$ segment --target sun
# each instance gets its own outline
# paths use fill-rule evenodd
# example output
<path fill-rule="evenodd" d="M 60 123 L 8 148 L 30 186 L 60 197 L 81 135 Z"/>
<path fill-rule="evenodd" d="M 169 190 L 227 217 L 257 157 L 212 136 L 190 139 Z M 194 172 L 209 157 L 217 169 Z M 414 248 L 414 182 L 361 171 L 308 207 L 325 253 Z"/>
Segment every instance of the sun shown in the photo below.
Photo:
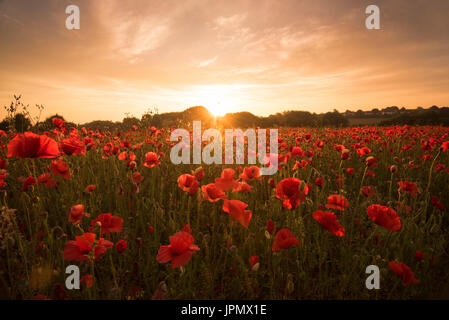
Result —
<path fill-rule="evenodd" d="M 227 113 L 229 112 L 227 110 L 219 101 L 215 103 L 209 103 L 205 104 L 205 106 L 209 111 L 212 114 L 217 117 L 218 116 L 223 116 Z"/>
<path fill-rule="evenodd" d="M 203 86 L 199 86 L 193 90 L 192 95 L 194 98 L 196 105 L 201 105 L 207 108 L 212 115 L 217 116 L 223 116 L 228 113 L 235 112 L 235 108 L 240 104 L 237 96 L 230 86 L 224 85 L 207 85 Z"/>

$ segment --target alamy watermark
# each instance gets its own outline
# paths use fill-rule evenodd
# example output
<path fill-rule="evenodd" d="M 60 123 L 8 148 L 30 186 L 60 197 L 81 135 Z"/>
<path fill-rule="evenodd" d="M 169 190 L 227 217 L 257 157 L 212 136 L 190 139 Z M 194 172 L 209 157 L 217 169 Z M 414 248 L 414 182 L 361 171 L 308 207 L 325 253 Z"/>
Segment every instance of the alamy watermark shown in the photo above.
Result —
<path fill-rule="evenodd" d="M 260 164 L 268 166 L 260 168 L 261 175 L 272 175 L 276 173 L 278 169 L 278 129 L 269 129 L 269 153 L 267 153 L 267 138 L 266 129 L 255 129 L 249 128 L 244 132 L 240 129 L 225 129 L 225 150 L 224 159 L 225 164 L 234 164 L 234 137 L 236 148 L 236 164 L 244 164 L 245 156 L 245 138 L 247 138 L 247 154 L 248 164 L 256 164 L 257 157 Z M 212 128 L 205 130 L 201 135 L 201 121 L 193 121 L 193 135 L 192 139 L 193 149 L 193 164 L 223 164 L 223 150 L 222 135 L 220 131 Z M 170 155 L 171 162 L 174 164 L 191 164 L 191 142 L 189 130 L 183 129 L 176 129 L 171 132 L 170 141 L 178 143 L 171 148 Z M 203 141 L 209 142 L 202 150 Z"/>
<path fill-rule="evenodd" d="M 369 15 L 365 20 L 365 25 L 367 29 L 372 30 L 380 30 L 380 8 L 376 5 L 368 5 L 365 10 L 365 14 Z M 66 7 L 65 13 L 69 15 L 66 19 L 65 25 L 68 30 L 80 30 L 80 8 L 76 5 L 70 5 Z"/>

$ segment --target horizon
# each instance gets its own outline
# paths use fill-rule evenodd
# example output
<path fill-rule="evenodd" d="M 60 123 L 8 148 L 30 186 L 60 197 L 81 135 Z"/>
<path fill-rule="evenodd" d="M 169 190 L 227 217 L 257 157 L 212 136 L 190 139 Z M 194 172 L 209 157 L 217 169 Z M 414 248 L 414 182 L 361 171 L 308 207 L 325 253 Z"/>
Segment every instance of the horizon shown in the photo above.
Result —
<path fill-rule="evenodd" d="M 440 0 L 429 3 L 425 1 L 377 1 L 380 11 L 380 30 L 368 30 L 365 26 L 366 8 L 371 2 L 354 0 L 342 2 L 275 1 L 230 3 L 225 1 L 208 2 L 192 0 L 181 3 L 170 1 L 163 2 L 134 0 L 125 3 L 120 1 L 96 2 L 84 0 L 62 1 L 49 0 L 38 2 L 0 0 L 0 33 L 5 49 L 0 54 L 0 104 L 9 105 L 14 94 L 21 95 L 24 103 L 29 105 L 42 104 L 45 108 L 41 118 L 56 114 L 76 123 L 86 123 L 97 120 L 121 121 L 127 114 L 140 118 L 148 109 L 156 107 L 160 113 L 180 112 L 192 106 L 203 106 L 216 116 L 245 111 L 263 117 L 283 111 L 296 110 L 317 113 L 354 111 L 395 106 L 413 109 L 418 107 L 445 106 L 449 104 L 449 22 L 444 15 L 449 9 L 449 2 Z M 80 30 L 68 30 L 65 25 L 67 5 L 80 6 Z M 5 113 L 2 107 L 0 115 L 4 119 Z"/>

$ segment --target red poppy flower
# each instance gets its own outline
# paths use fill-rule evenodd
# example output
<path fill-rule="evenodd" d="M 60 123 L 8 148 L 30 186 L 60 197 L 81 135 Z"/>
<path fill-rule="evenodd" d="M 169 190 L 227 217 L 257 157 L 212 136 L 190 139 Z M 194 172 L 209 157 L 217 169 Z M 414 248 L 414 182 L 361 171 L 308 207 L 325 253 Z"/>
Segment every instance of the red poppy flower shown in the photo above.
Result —
<path fill-rule="evenodd" d="M 144 178 L 141 174 L 140 172 L 136 171 L 132 173 L 131 178 L 134 183 L 138 183 L 144 180 Z"/>
<path fill-rule="evenodd" d="M 419 251 L 416 251 L 415 255 L 415 259 L 418 261 L 420 261 L 424 260 L 425 256 L 425 254 L 421 251 L 417 250 Z"/>
<path fill-rule="evenodd" d="M 170 245 L 166 246 L 160 246 L 158 253 L 156 258 L 159 263 L 166 263 L 171 261 L 171 267 L 176 268 L 187 264 L 191 258 L 194 252 L 200 250 L 199 247 L 194 244 L 194 237 L 189 233 L 184 231 L 180 231 L 169 237 Z"/>
<path fill-rule="evenodd" d="M 286 178 L 278 183 L 276 187 L 276 191 L 275 191 L 277 199 L 284 199 L 283 204 L 283 208 L 294 209 L 301 203 L 305 201 L 305 197 L 308 193 L 309 189 L 308 185 L 304 183 L 298 178 Z"/>
<path fill-rule="evenodd" d="M 88 185 L 85 189 L 84 191 L 85 193 L 89 193 L 96 190 L 96 185 Z"/>
<path fill-rule="evenodd" d="M 101 233 L 102 234 L 107 234 L 113 232 L 121 232 L 122 230 L 123 219 L 117 216 L 114 216 L 110 213 L 103 213 L 105 214 L 100 214 L 96 219 L 91 221 L 92 228 L 98 222 L 100 223 Z"/>
<path fill-rule="evenodd" d="M 53 160 L 50 165 L 50 169 L 52 173 L 56 176 L 61 176 L 66 179 L 69 180 L 71 176 L 71 173 L 67 163 L 62 160 Z"/>
<path fill-rule="evenodd" d="M 252 212 L 249 210 L 245 210 L 248 206 L 248 204 L 238 200 L 224 200 L 224 203 L 222 209 L 230 215 L 230 217 L 238 222 L 246 228 L 247 228 L 252 216 Z"/>
<path fill-rule="evenodd" d="M 51 188 L 55 186 L 56 184 L 56 180 L 51 178 L 51 177 L 50 173 L 42 173 L 38 178 L 38 183 L 40 184 L 44 184 L 47 188 Z"/>
<path fill-rule="evenodd" d="M 249 259 L 249 264 L 252 269 L 258 262 L 259 264 L 259 257 L 257 256 L 251 256 Z"/>
<path fill-rule="evenodd" d="M 66 122 L 63 119 L 55 117 L 53 119 L 52 117 L 52 122 L 54 126 L 54 127 L 59 128 L 63 127 L 64 126 Z"/>
<path fill-rule="evenodd" d="M 92 275 L 88 274 L 85 275 L 84 275 L 80 278 L 80 282 L 84 282 L 86 286 L 86 288 L 91 288 L 93 284 L 93 279 Z"/>
<path fill-rule="evenodd" d="M 234 191 L 231 192 L 239 192 L 248 193 L 252 191 L 253 187 L 246 183 L 247 182 L 241 182 L 243 183 L 239 183 L 238 187 L 232 190 Z"/>
<path fill-rule="evenodd" d="M 8 144 L 8 150 L 7 157 L 26 158 L 52 158 L 56 157 L 60 153 L 59 148 L 57 142 L 50 138 L 44 135 L 40 135 L 30 132 L 26 132 L 23 134 L 19 134 L 14 137 Z"/>
<path fill-rule="evenodd" d="M 449 150 L 449 141 L 445 141 L 447 142 L 443 142 L 441 146 L 442 151 L 444 152 L 448 150 Z"/>
<path fill-rule="evenodd" d="M 317 187 L 321 187 L 323 186 L 323 182 L 321 177 L 318 177 L 315 181 L 315 185 L 319 186 Z"/>
<path fill-rule="evenodd" d="M 117 158 L 122 161 L 127 160 L 130 162 L 136 160 L 136 155 L 132 152 L 124 151 L 119 154 Z"/>
<path fill-rule="evenodd" d="M 249 166 L 251 167 L 246 167 L 243 169 L 243 173 L 238 177 L 246 181 L 248 181 L 256 179 L 260 180 L 261 178 L 260 168 L 256 166 Z"/>
<path fill-rule="evenodd" d="M 5 159 L 0 159 L 0 169 L 5 169 L 7 165 L 7 160 Z"/>
<path fill-rule="evenodd" d="M 127 242 L 123 240 L 119 240 L 116 244 L 115 248 L 118 253 L 122 254 L 127 248 Z"/>
<path fill-rule="evenodd" d="M 374 196 L 375 192 L 372 188 L 371 186 L 363 186 L 361 190 L 364 196 L 369 197 Z"/>
<path fill-rule="evenodd" d="M 328 203 L 324 206 L 329 209 L 333 209 L 343 211 L 349 206 L 349 202 L 348 201 L 344 196 L 340 195 L 337 195 L 333 194 L 335 195 L 330 195 L 327 199 Z"/>
<path fill-rule="evenodd" d="M 398 276 L 402 278 L 402 282 L 404 286 L 407 286 L 412 283 L 418 283 L 419 281 L 414 278 L 414 274 L 410 268 L 406 265 L 404 263 L 395 261 L 391 261 L 389 264 L 389 268 Z"/>
<path fill-rule="evenodd" d="M 113 243 L 102 238 L 97 241 L 95 239 L 95 233 L 85 233 L 81 236 L 76 236 L 76 241 L 68 241 L 64 249 L 63 254 L 63 258 L 68 261 L 86 261 L 90 262 L 90 257 L 88 256 L 94 248 L 94 261 L 98 260 L 107 250 L 113 246 Z"/>
<path fill-rule="evenodd" d="M 418 189 L 415 183 L 413 182 L 405 181 L 402 181 L 398 182 L 398 186 L 399 184 L 398 192 L 407 192 L 411 194 L 412 196 L 416 197 L 418 194 Z"/>
<path fill-rule="evenodd" d="M 81 141 L 76 137 L 72 137 L 62 140 L 61 145 L 61 149 L 65 154 L 70 155 L 85 155 L 86 152 L 86 148 L 83 142 Z"/>
<path fill-rule="evenodd" d="M 215 202 L 218 201 L 222 199 L 227 199 L 227 198 L 224 192 L 218 188 L 217 187 L 214 183 L 210 183 L 212 184 L 203 185 L 201 189 L 202 189 L 203 197 L 206 201 L 207 200 L 211 202 Z"/>
<path fill-rule="evenodd" d="M 223 170 L 220 178 L 215 178 L 215 183 L 216 187 L 223 191 L 226 191 L 232 189 L 237 188 L 239 184 L 236 180 L 234 180 L 235 171 L 230 168 L 228 168 Z"/>
<path fill-rule="evenodd" d="M 84 213 L 84 205 L 80 204 L 72 206 L 69 215 L 69 217 L 68 221 L 74 223 L 74 224 L 78 224 L 81 222 L 84 215 L 89 215 Z"/>
<path fill-rule="evenodd" d="M 178 177 L 178 185 L 182 190 L 187 191 L 190 195 L 194 195 L 197 191 L 199 188 L 199 182 L 197 181 L 196 180 L 194 176 L 189 174 L 184 174 Z"/>
<path fill-rule="evenodd" d="M 345 229 L 342 227 L 337 219 L 336 215 L 333 212 L 318 210 L 313 213 L 313 218 L 320 223 L 322 227 L 323 227 L 331 233 L 332 233 L 337 236 L 342 237 L 345 233 Z"/>
<path fill-rule="evenodd" d="M 159 158 L 157 154 L 153 152 L 149 152 L 145 154 L 145 160 L 143 164 L 145 166 L 151 168 L 159 165 L 160 163 Z"/>
<path fill-rule="evenodd" d="M 372 204 L 367 209 L 367 213 L 369 217 L 373 220 L 373 222 L 383 227 L 392 231 L 397 231 L 401 229 L 401 222 L 399 217 L 397 213 L 394 209 L 384 206 L 376 204 Z"/>
<path fill-rule="evenodd" d="M 24 191 L 28 191 L 28 188 L 35 185 L 36 183 L 36 181 L 34 177 L 30 176 L 26 178 L 24 182 L 22 190 Z"/>
<path fill-rule="evenodd" d="M 282 249 L 287 249 L 294 245 L 295 245 L 299 246 L 300 244 L 296 237 L 293 234 L 289 229 L 280 229 L 275 235 L 272 247 L 272 251 L 278 251 Z"/>

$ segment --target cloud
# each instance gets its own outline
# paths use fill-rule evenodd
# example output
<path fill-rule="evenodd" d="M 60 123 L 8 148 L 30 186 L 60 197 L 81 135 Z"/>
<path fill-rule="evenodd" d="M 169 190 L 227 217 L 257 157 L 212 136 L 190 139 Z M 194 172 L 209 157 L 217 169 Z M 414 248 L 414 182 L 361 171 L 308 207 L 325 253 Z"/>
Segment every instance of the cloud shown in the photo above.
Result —
<path fill-rule="evenodd" d="M 52 111 L 59 107 L 80 121 L 94 116 L 88 112 L 77 114 L 78 104 L 105 111 L 94 115 L 117 120 L 121 118 L 121 108 L 127 109 L 126 100 L 138 110 L 149 104 L 157 105 L 162 112 L 180 109 L 191 100 L 190 93 L 204 86 L 219 86 L 223 95 L 235 95 L 238 107 L 255 113 L 266 114 L 273 110 L 299 107 L 318 112 L 351 106 L 380 104 L 415 105 L 447 104 L 449 97 L 449 21 L 446 17 L 449 7 L 448 0 L 379 1 L 382 31 L 365 29 L 365 9 L 372 1 L 364 0 L 327 1 L 323 0 L 265 0 L 217 1 L 187 0 L 183 1 L 121 0 L 98 1 L 84 0 L 63 1 L 57 0 L 28 1 L 23 0 L 0 0 L 0 36 L 4 50 L 0 50 L 0 103 L 8 104 L 12 93 L 25 93 L 32 103 L 46 103 Z M 81 30 L 69 31 L 65 28 L 66 4 L 78 4 L 81 11 Z M 206 87 L 195 99 L 207 93 Z M 108 105 L 115 106 L 107 111 Z"/>
<path fill-rule="evenodd" d="M 198 64 L 199 67 L 204 67 L 208 66 L 212 64 L 217 60 L 218 56 L 215 56 L 215 57 L 205 60 L 204 60 L 199 63 Z"/>

